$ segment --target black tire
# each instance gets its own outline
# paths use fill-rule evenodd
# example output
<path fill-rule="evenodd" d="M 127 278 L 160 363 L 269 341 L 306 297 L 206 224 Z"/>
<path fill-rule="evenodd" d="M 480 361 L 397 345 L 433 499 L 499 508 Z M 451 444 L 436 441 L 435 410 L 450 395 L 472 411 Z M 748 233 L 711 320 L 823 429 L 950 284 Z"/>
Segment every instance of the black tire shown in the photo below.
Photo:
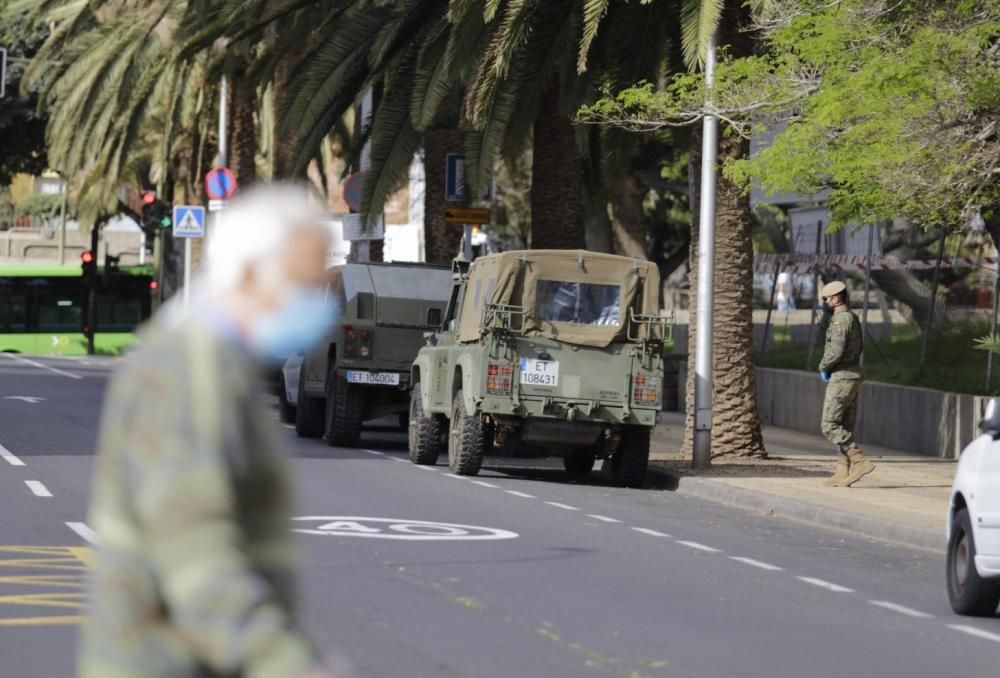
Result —
<path fill-rule="evenodd" d="M 296 415 L 296 407 L 288 401 L 286 391 L 286 383 L 283 375 L 280 375 L 278 385 L 279 385 L 278 400 L 279 398 L 278 410 L 279 420 L 283 423 L 294 423 Z"/>
<path fill-rule="evenodd" d="M 975 566 L 976 549 L 971 522 L 967 509 L 963 508 L 955 514 L 948 545 L 947 562 L 947 585 L 949 601 L 954 612 L 961 615 L 985 617 L 994 615 L 1000 603 L 1000 580 L 983 579 L 978 573 Z"/>
<path fill-rule="evenodd" d="M 650 427 L 642 426 L 625 426 L 622 430 L 621 437 L 618 447 L 611 460 L 611 474 L 613 483 L 619 487 L 636 488 L 641 487 L 645 478 L 649 460 L 650 438 Z"/>
<path fill-rule="evenodd" d="M 570 455 L 563 457 L 564 468 L 571 479 L 578 480 L 582 480 L 589 476 L 595 466 L 596 458 L 591 448 L 582 448 L 573 451 Z"/>
<path fill-rule="evenodd" d="M 326 423 L 324 438 L 330 446 L 343 447 L 354 447 L 358 444 L 363 423 L 363 413 L 364 395 L 362 389 L 356 385 L 348 383 L 344 377 L 339 377 L 332 368 L 327 380 Z"/>
<path fill-rule="evenodd" d="M 457 475 L 474 476 L 479 473 L 490 439 L 489 432 L 482 422 L 480 415 L 476 413 L 470 416 L 465 413 L 462 392 L 460 389 L 455 396 L 453 402 L 448 441 L 448 458 L 450 471 Z"/>
<path fill-rule="evenodd" d="M 413 385 L 411 392 L 408 421 L 408 431 L 409 453 L 410 460 L 416 465 L 435 465 L 444 447 L 442 443 L 442 425 L 439 417 L 435 415 L 425 416 L 422 405 L 419 388 L 419 383 Z"/>
<path fill-rule="evenodd" d="M 324 428 L 325 403 L 323 398 L 310 397 L 304 394 L 304 375 L 300 374 L 298 389 L 298 400 L 295 415 L 295 430 L 298 436 L 306 438 L 318 438 L 323 434 Z"/>

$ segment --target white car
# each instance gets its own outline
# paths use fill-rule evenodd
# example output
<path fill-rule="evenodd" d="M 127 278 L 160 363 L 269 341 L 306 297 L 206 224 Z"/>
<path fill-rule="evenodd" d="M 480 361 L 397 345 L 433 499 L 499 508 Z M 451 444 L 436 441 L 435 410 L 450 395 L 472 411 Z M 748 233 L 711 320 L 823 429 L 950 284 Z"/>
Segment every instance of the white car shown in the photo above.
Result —
<path fill-rule="evenodd" d="M 962 451 L 952 489 L 947 526 L 948 545 L 947 560 L 947 585 L 949 600 L 954 611 L 961 615 L 990 616 L 995 614 L 1000 603 L 1000 398 L 994 398 L 988 404 L 982 426 L 982 434 Z"/>
<path fill-rule="evenodd" d="M 281 368 L 278 387 L 279 406 L 278 410 L 280 421 L 284 423 L 291 423 L 295 421 L 298 393 L 299 377 L 304 356 L 295 354 L 288 358 Z"/>

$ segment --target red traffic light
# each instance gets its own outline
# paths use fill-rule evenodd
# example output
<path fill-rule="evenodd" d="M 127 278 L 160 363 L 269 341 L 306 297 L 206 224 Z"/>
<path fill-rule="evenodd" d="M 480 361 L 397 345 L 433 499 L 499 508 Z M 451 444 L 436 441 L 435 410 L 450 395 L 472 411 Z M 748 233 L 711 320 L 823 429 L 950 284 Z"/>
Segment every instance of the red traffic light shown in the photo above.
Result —
<path fill-rule="evenodd" d="M 149 287 L 150 291 L 155 291 L 157 290 L 159 286 L 157 281 L 152 279 L 149 283 Z"/>
<path fill-rule="evenodd" d="M 94 255 L 92 251 L 88 250 L 81 253 L 81 262 L 84 264 L 89 264 L 94 262 Z"/>
<path fill-rule="evenodd" d="M 149 205 L 153 204 L 156 200 L 156 193 L 153 191 L 144 191 L 141 195 L 141 199 L 144 204 Z"/>

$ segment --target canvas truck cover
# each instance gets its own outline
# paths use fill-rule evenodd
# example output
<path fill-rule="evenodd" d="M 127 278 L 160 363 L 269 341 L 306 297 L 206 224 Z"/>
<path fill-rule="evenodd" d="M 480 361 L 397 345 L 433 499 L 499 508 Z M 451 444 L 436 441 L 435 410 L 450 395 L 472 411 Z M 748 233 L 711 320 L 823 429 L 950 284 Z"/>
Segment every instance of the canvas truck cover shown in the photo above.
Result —
<path fill-rule="evenodd" d="M 374 319 L 377 325 L 426 328 L 432 325 L 428 317 L 428 309 L 442 309 L 450 294 L 452 283 L 451 271 L 447 268 L 412 264 L 373 264 L 357 263 L 340 266 L 340 281 L 345 299 L 349 302 L 361 295 L 367 295 L 368 304 L 360 304 L 374 309 Z"/>
<path fill-rule="evenodd" d="M 481 324 L 486 304 L 499 304 L 524 307 L 524 322 L 520 329 L 523 336 L 542 336 L 575 344 L 601 347 L 625 338 L 630 308 L 641 314 L 657 314 L 659 283 L 659 271 L 652 262 L 583 250 L 530 250 L 508 252 L 477 259 L 471 267 L 460 320 L 459 342 L 470 342 L 480 340 Z"/>

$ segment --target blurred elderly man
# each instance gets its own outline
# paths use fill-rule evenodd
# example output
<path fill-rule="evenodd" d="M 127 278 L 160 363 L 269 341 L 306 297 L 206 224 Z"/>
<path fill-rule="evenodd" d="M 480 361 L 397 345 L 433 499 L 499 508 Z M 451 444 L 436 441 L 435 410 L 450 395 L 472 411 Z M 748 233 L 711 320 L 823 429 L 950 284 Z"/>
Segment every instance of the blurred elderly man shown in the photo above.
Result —
<path fill-rule="evenodd" d="M 78 674 L 84 678 L 227 677 L 261 678 L 333 676 L 300 629 L 294 616 L 293 547 L 290 526 L 290 497 L 285 463 L 271 421 L 259 406 L 257 374 L 262 364 L 308 347 L 324 335 L 333 318 L 323 299 L 328 236 L 321 213 L 311 207 L 305 189 L 277 185 L 253 189 L 232 202 L 210 234 L 204 272 L 194 287 L 189 310 L 170 304 L 140 333 L 140 345 L 111 382 L 101 425 L 90 518 L 100 540 L 93 582 L 90 619 L 83 633 Z"/>

